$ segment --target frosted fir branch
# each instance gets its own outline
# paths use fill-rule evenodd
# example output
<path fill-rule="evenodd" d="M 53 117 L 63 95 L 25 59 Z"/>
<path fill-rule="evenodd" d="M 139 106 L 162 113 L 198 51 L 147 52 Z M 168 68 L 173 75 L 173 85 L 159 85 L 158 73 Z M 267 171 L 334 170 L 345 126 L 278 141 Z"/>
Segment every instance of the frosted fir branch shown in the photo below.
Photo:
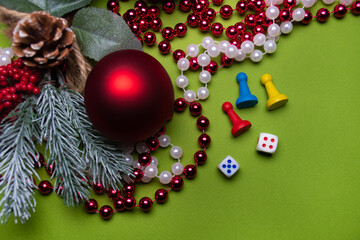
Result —
<path fill-rule="evenodd" d="M 84 172 L 86 168 L 86 162 L 81 159 L 82 152 L 79 148 L 80 143 L 78 133 L 72 125 L 73 119 L 72 109 L 68 106 L 69 100 L 52 85 L 48 84 L 43 87 L 37 102 L 37 112 L 38 118 L 36 121 L 39 125 L 41 133 L 38 139 L 39 143 L 46 139 L 46 152 L 48 152 L 48 163 L 55 166 L 51 178 L 55 180 L 54 187 L 59 195 L 64 198 L 65 205 L 70 206 L 78 205 L 81 202 L 88 199 L 90 194 L 88 188 L 90 187 L 86 181 L 86 177 Z"/>
<path fill-rule="evenodd" d="M 2 195 L 0 202 L 0 217 L 1 223 L 6 223 L 11 215 L 14 215 L 15 224 L 19 220 L 22 224 L 31 217 L 30 211 L 35 211 L 36 202 L 33 189 L 38 187 L 34 183 L 32 176 L 34 175 L 39 178 L 35 170 L 34 163 L 38 161 L 35 156 L 39 154 L 33 141 L 33 137 L 39 137 L 40 133 L 38 126 L 34 124 L 35 114 L 34 110 L 36 102 L 36 98 L 32 97 L 21 103 L 4 119 L 0 125 L 1 132 L 0 135 L 0 173 L 3 177 L 0 181 L 0 195 Z"/>
<path fill-rule="evenodd" d="M 79 133 L 84 152 L 83 157 L 88 162 L 89 170 L 89 174 L 93 183 L 101 183 L 106 188 L 112 188 L 118 190 L 124 181 L 128 182 L 132 180 L 128 176 L 132 174 L 133 168 L 125 161 L 125 157 L 120 148 L 101 135 L 93 126 L 89 120 L 86 111 L 84 103 L 84 98 L 78 93 L 68 88 L 61 91 L 65 98 L 69 101 L 67 105 L 71 108 L 72 119 L 72 123 Z"/>

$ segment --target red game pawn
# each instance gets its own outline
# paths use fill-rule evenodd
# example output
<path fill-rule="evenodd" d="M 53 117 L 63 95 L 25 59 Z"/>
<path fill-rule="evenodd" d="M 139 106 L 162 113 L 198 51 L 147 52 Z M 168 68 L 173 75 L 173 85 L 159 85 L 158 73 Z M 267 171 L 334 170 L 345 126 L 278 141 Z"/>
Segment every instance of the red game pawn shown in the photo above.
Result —
<path fill-rule="evenodd" d="M 231 132 L 234 137 L 236 137 L 247 131 L 251 126 L 252 125 L 249 121 L 245 120 L 242 120 L 235 112 L 231 103 L 229 102 L 224 102 L 222 106 L 223 111 L 228 115 L 231 121 L 233 126 Z"/>

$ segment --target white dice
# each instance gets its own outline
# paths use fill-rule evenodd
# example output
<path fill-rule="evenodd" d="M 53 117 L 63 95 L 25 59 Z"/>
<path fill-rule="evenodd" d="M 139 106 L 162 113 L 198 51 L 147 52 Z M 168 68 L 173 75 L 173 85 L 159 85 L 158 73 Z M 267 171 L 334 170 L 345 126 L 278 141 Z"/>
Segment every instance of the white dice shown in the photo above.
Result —
<path fill-rule="evenodd" d="M 276 150 L 278 145 L 278 137 L 275 135 L 267 133 L 260 133 L 259 139 L 258 140 L 256 149 L 257 151 L 271 154 L 275 153 Z"/>
<path fill-rule="evenodd" d="M 233 175 L 239 170 L 240 166 L 236 161 L 234 158 L 229 155 L 223 160 L 223 161 L 219 163 L 218 168 L 222 171 L 225 176 L 229 178 Z"/>

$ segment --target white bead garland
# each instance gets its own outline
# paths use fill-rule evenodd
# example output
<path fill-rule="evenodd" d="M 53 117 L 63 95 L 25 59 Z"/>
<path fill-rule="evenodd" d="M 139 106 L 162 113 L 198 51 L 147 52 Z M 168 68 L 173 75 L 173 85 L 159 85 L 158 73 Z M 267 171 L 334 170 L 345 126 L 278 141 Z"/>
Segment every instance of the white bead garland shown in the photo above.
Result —
<path fill-rule="evenodd" d="M 3 48 L 5 49 L 0 48 L 0 66 L 5 66 L 11 63 L 11 59 L 15 56 L 14 55 L 12 48 Z"/>

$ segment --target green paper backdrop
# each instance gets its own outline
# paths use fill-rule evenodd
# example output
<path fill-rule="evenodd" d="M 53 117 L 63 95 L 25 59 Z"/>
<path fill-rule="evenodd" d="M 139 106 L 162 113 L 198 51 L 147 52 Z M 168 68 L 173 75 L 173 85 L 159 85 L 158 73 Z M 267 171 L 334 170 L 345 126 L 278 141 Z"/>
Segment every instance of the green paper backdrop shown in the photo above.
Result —
<path fill-rule="evenodd" d="M 137 209 L 131 212 L 116 213 L 110 221 L 104 221 L 97 215 L 89 215 L 81 208 L 66 208 L 61 199 L 54 194 L 47 196 L 36 195 L 37 203 L 36 212 L 26 224 L 16 226 L 12 221 L 6 225 L 0 225 L 0 239 L 28 239 L 40 240 L 59 239 L 235 239 L 260 240 L 360 240 L 360 159 L 359 155 L 360 133 L 360 57 L 360 18 L 349 13 L 341 20 L 331 17 L 325 25 L 314 21 L 308 26 L 295 25 L 292 33 L 287 36 L 281 36 L 276 53 L 264 56 L 263 60 L 257 64 L 246 61 L 218 71 L 209 85 L 210 97 L 203 104 L 203 112 L 210 120 L 211 125 L 208 133 L 213 141 L 208 150 L 208 160 L 206 164 L 198 168 L 198 176 L 192 180 L 185 180 L 184 188 L 179 192 L 171 192 L 167 203 L 162 205 L 156 204 L 148 214 Z M 229 118 L 222 111 L 221 106 L 226 100 L 235 103 L 238 93 L 238 85 L 235 79 L 237 72 L 247 72 L 249 88 L 259 99 L 258 105 L 251 109 L 235 110 L 242 118 L 250 121 L 253 125 L 249 131 L 236 138 L 232 138 Z M 201 132 L 196 129 L 196 120 L 187 112 L 176 114 L 167 127 L 173 143 L 182 147 L 184 151 L 182 163 L 193 163 L 192 154 L 198 149 L 197 138 Z M 271 112 L 266 110 L 267 95 L 264 88 L 260 83 L 260 76 L 265 73 L 270 73 L 278 90 L 290 97 L 287 106 Z M 255 150 L 257 138 L 260 132 L 270 132 L 280 137 L 278 151 L 271 157 L 260 155 Z M 158 59 L 164 66 L 174 82 L 179 73 L 171 56 L 162 56 L 156 48 L 144 46 L 144 50 Z M 228 180 L 216 167 L 229 154 L 240 163 L 241 170 Z M 172 41 L 172 49 L 185 49 L 189 43 L 199 43 L 206 34 L 190 28 L 186 36 Z M 185 14 L 177 11 L 173 14 L 160 13 L 164 26 L 173 26 L 179 22 L 185 22 Z M 168 170 L 174 161 L 168 156 L 169 149 L 155 152 L 159 160 L 159 171 Z M 136 198 L 151 196 L 161 184 L 152 183 L 137 188 Z M 190 83 L 189 89 L 195 90 L 201 86 L 195 73 L 189 73 Z M 242 19 L 235 11 L 231 20 L 215 19 L 228 26 Z M 121 2 L 121 14 L 132 6 L 135 1 Z M 0 47 L 10 46 L 10 42 L 1 35 Z M 94 196 L 102 204 L 111 204 L 104 196 Z M 106 7 L 106 1 L 93 1 L 93 6 Z M 183 92 L 175 87 L 175 97 L 181 97 Z M 224 2 L 234 7 L 237 1 L 227 0 Z M 315 11 L 323 5 L 318 2 L 311 12 Z M 42 168 L 41 177 L 48 179 Z"/>

